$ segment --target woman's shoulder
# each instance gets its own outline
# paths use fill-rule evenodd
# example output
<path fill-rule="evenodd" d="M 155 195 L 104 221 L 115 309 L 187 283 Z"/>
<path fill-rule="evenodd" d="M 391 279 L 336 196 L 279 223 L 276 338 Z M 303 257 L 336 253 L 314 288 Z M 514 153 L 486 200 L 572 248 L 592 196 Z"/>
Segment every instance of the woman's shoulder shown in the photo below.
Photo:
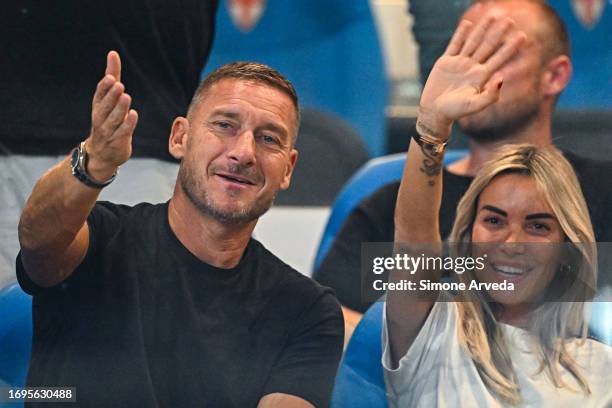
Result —
<path fill-rule="evenodd" d="M 612 347 L 598 340 L 590 338 L 584 339 L 572 339 L 566 342 L 568 350 L 574 357 L 578 364 L 590 367 L 601 367 L 607 372 L 612 372 Z"/>

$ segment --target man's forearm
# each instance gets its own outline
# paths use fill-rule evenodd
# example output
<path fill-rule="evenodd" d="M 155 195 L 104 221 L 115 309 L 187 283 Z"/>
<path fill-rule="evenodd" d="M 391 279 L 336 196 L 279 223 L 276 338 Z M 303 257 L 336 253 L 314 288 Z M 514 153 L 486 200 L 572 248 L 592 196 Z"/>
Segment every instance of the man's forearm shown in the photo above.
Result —
<path fill-rule="evenodd" d="M 36 281 L 42 283 L 51 283 L 60 280 L 72 271 L 65 270 L 76 267 L 85 253 L 69 254 L 72 245 L 80 230 L 86 227 L 85 222 L 98 197 L 100 190 L 86 186 L 72 175 L 69 160 L 67 158 L 47 172 L 36 184 L 21 216 L 18 229 L 23 261 L 30 276 Z"/>

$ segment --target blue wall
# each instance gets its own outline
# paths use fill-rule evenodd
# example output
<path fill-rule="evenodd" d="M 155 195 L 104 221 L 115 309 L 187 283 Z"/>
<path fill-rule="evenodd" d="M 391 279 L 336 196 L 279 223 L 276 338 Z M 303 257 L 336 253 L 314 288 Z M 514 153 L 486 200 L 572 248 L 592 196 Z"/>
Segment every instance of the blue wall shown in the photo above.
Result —
<path fill-rule="evenodd" d="M 563 108 L 580 109 L 612 109 L 612 3 L 608 0 L 603 0 L 604 8 L 599 21 L 591 28 L 586 27 L 580 22 L 571 5 L 572 0 L 550 0 L 549 4 L 555 8 L 566 24 L 572 41 L 572 53 L 574 69 L 574 74 L 573 78 L 559 100 L 559 106 Z"/>

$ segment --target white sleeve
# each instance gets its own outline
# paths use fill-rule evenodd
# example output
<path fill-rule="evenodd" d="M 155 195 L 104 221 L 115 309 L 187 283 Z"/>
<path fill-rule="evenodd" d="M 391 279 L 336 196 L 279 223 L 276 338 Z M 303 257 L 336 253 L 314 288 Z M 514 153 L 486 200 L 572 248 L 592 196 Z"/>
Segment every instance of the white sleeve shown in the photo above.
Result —
<path fill-rule="evenodd" d="M 385 380 L 390 406 L 396 406 L 397 398 L 401 396 L 421 394 L 432 382 L 431 376 L 436 376 L 436 367 L 440 366 L 441 360 L 449 358 L 449 350 L 458 346 L 456 332 L 457 308 L 454 302 L 437 301 L 434 305 L 421 329 L 405 355 L 400 360 L 397 368 L 392 369 L 386 316 L 386 303 L 383 312 L 383 320 L 382 341 L 383 353 L 382 362 Z M 422 388 L 416 391 L 418 387 Z"/>

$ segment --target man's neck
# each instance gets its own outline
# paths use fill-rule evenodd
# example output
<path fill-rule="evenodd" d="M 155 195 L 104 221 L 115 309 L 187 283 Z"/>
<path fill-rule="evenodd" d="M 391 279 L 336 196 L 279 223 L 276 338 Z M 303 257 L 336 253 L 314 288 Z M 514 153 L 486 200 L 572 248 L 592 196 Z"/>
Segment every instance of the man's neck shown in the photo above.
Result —
<path fill-rule="evenodd" d="M 532 125 L 502 140 L 485 143 L 482 143 L 469 139 L 469 153 L 466 157 L 455 162 L 448 166 L 447 169 L 450 173 L 460 176 L 475 176 L 485 162 L 491 159 L 496 150 L 503 145 L 514 144 L 528 143 L 543 147 L 552 145 L 552 139 L 550 121 L 535 121 Z"/>
<path fill-rule="evenodd" d="M 230 225 L 222 223 L 201 212 L 183 195 L 175 194 L 170 201 L 168 211 L 168 219 L 171 229 L 182 244 L 199 259 L 215 267 L 228 269 L 236 266 L 242 257 L 250 239 L 253 230 L 256 224 L 256 220 L 241 225 Z"/>

